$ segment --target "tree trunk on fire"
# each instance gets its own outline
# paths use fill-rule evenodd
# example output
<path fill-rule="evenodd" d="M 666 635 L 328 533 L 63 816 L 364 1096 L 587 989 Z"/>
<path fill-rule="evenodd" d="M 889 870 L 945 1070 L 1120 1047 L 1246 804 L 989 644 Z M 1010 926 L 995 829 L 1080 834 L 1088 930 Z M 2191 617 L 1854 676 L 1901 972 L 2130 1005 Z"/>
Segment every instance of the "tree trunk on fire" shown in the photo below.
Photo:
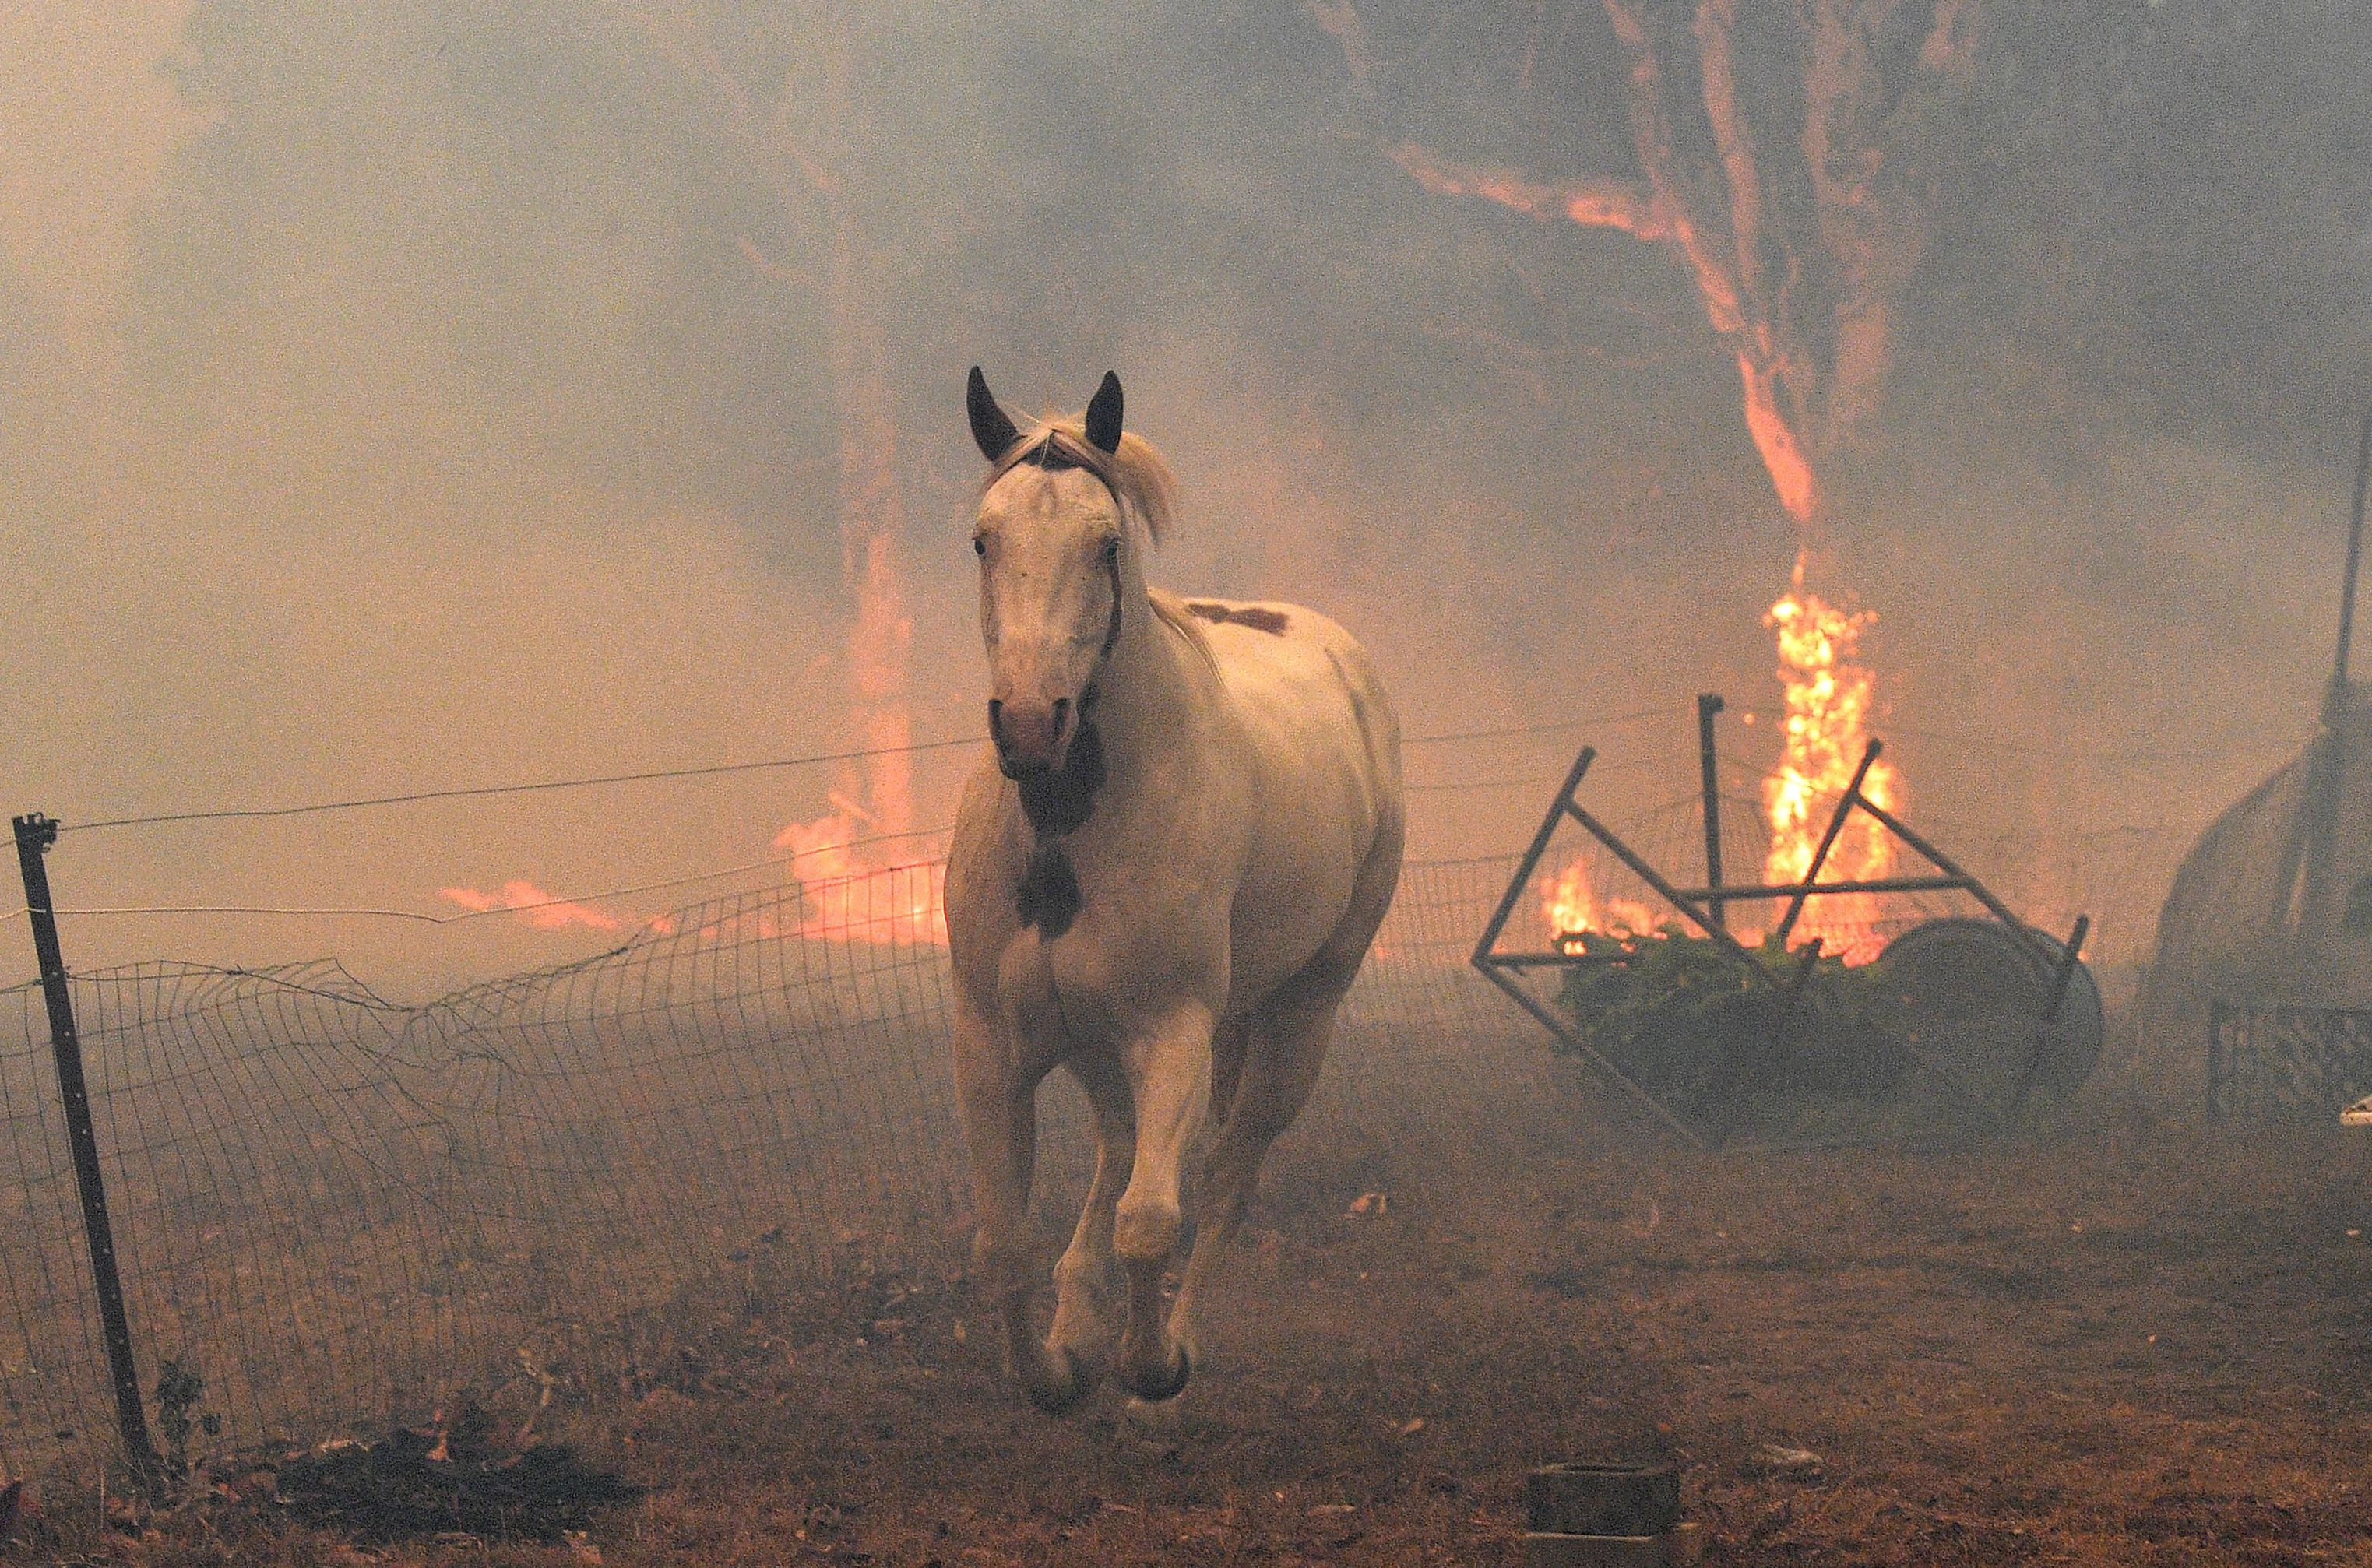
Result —
<path fill-rule="evenodd" d="M 903 834 L 913 828 L 908 683 L 912 622 L 906 611 L 897 551 L 904 527 L 902 494 L 896 466 L 895 424 L 887 378 L 888 345 L 878 281 L 881 274 L 849 202 L 843 171 L 850 167 L 849 148 L 861 141 L 850 93 L 845 8 L 834 4 L 820 24 L 823 52 L 820 154 L 831 177 L 820 191 L 829 231 L 830 264 L 824 290 L 832 381 L 839 410 L 840 505 L 843 580 L 857 602 L 847 657 L 857 749 L 875 753 L 864 760 L 861 800 L 873 834 Z"/>
<path fill-rule="evenodd" d="M 1552 181 L 1521 169 L 1461 163 L 1413 139 L 1388 141 L 1393 161 L 1429 192 L 1483 198 L 1538 218 L 1617 230 L 1665 250 L 1689 275 L 1709 323 L 1738 365 L 1745 424 L 1781 505 L 1800 528 L 1793 584 L 1765 620 L 1778 633 L 1787 714 L 1780 759 L 1764 789 L 1772 832 L 1764 878 L 1785 884 L 1808 874 L 1830 814 L 1864 758 L 1875 684 L 1855 646 L 1870 620 L 1825 602 L 1806 582 L 1820 555 L 1831 467 L 1871 423 L 1889 372 L 1892 311 L 1932 233 L 1933 195 L 1914 169 L 1910 134 L 1933 120 L 1967 77 L 1978 0 L 1808 0 L 1752 13 L 1760 41 L 1792 29 L 1773 55 L 1792 63 L 1784 92 L 1772 71 L 1740 72 L 1738 0 L 1600 0 L 1624 70 L 1624 102 L 1634 172 Z M 1379 84 L 1389 77 L 1353 0 L 1304 0 L 1318 24 L 1339 42 L 1355 91 L 1378 124 L 1387 120 Z M 1868 950 L 1885 912 L 1875 899 L 1857 895 L 1820 900 L 1796 928 L 1841 953 Z M 1874 819 L 1856 813 L 1828 854 L 1828 876 L 1863 881 L 1892 874 L 1894 843 Z M 1863 777 L 1863 796 L 1883 807 L 1896 803 L 1893 764 L 1879 757 Z"/>
<path fill-rule="evenodd" d="M 640 24 L 708 97 L 746 164 L 774 198 L 786 226 L 808 221 L 819 226 L 825 266 L 820 274 L 768 257 L 747 238 L 741 250 L 754 270 L 787 288 L 812 295 L 823 312 L 829 372 L 838 416 L 838 494 L 843 583 L 856 605 L 846 649 L 854 749 L 872 754 L 843 769 L 836 795 L 869 835 L 904 834 L 913 825 L 908 694 L 911 633 L 898 556 L 905 518 L 888 375 L 889 351 L 878 260 L 870 251 L 847 182 L 853 149 L 865 142 L 861 115 L 851 94 L 847 6 L 835 1 L 816 7 L 807 66 L 814 75 L 807 139 L 794 129 L 801 76 L 780 82 L 771 113 L 759 110 L 709 35 L 691 20 L 645 17 Z"/>
<path fill-rule="evenodd" d="M 908 691 L 912 621 L 907 616 L 898 555 L 905 517 L 895 462 L 894 427 L 885 371 L 886 343 L 875 286 L 854 236 L 844 230 L 835 238 L 831 273 L 832 377 L 840 407 L 840 496 L 843 579 L 857 605 L 847 650 L 856 749 L 874 753 L 864 759 L 862 804 L 876 834 L 903 834 L 913 827 Z"/>
<path fill-rule="evenodd" d="M 1665 248 L 1690 274 L 1711 327 L 1737 358 L 1746 426 L 1785 510 L 1807 527 L 1824 515 L 1824 474 L 1874 417 L 1890 368 L 1892 312 L 1933 232 L 1933 195 L 1912 167 L 1909 136 L 1940 111 L 1967 78 L 1979 0 L 1801 0 L 1792 10 L 1801 99 L 1785 111 L 1749 100 L 1734 58 L 1738 0 L 1697 0 L 1692 11 L 1654 0 L 1602 0 L 1623 64 L 1635 174 L 1551 181 L 1517 169 L 1462 163 L 1416 141 L 1398 140 L 1389 156 L 1428 191 L 1484 198 L 1540 218 L 1615 229 Z M 1353 0 L 1306 0 L 1317 23 L 1341 44 L 1356 93 L 1377 110 L 1381 66 Z M 1794 155 L 1756 130 L 1801 118 Z M 1693 101 L 1670 64 L 1692 52 L 1698 89 Z"/>

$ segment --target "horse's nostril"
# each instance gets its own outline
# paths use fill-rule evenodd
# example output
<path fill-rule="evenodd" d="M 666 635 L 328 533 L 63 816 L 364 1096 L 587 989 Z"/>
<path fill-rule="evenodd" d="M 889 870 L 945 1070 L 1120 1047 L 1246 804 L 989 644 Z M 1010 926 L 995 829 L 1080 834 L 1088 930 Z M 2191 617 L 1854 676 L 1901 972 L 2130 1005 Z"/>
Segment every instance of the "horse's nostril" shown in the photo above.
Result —
<path fill-rule="evenodd" d="M 1052 722 L 1053 733 L 1059 737 L 1063 732 L 1071 703 L 1071 700 L 1067 698 L 1056 698 L 1052 704 Z"/>

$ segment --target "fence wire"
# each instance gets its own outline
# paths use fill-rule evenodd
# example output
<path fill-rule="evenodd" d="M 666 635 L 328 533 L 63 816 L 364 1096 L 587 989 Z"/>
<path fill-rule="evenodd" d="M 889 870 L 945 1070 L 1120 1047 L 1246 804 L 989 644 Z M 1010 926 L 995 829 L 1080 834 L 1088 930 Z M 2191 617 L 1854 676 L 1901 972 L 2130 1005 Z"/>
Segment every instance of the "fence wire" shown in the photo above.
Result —
<path fill-rule="evenodd" d="M 654 922 L 619 950 L 585 961 L 471 986 L 419 1007 L 387 1003 L 331 962 L 250 971 L 151 963 L 71 977 L 144 1392 L 169 1357 L 202 1376 L 221 1446 L 385 1430 L 520 1364 L 587 1363 L 625 1324 L 697 1290 L 753 1274 L 818 1285 L 882 1271 L 959 1272 L 967 1246 L 963 1166 L 947 1059 L 949 981 L 928 921 L 940 869 L 921 867 L 715 899 Z M 1545 1097 L 1549 1051 L 1465 960 L 1515 862 L 1503 858 L 1413 865 L 1342 1020 L 1320 1090 L 1288 1140 L 1380 1169 L 1431 1141 L 1480 1150 L 1502 1132 L 1508 1096 Z M 0 1270 L 0 1465 L 12 1474 L 92 1462 L 110 1447 L 112 1407 L 39 987 L 0 992 L 0 1121 L 9 1168 L 0 1204 L 10 1231 Z M 1041 1095 L 1041 1213 L 1059 1225 L 1083 1188 L 1090 1144 L 1083 1100 L 1060 1073 Z"/>
<path fill-rule="evenodd" d="M 332 961 L 245 971 L 154 962 L 71 977 L 144 1392 L 169 1358 L 202 1376 L 221 1446 L 385 1431 L 454 1396 L 544 1367 L 592 1368 L 696 1293 L 960 1276 L 968 1244 L 964 1167 L 948 1063 L 948 978 L 932 920 L 944 867 L 919 866 L 718 897 L 652 921 L 622 947 L 590 959 L 472 985 L 417 1007 L 382 1000 Z M 1412 865 L 1343 1015 L 1318 1094 L 1279 1148 L 1279 1165 L 1384 1188 L 1438 1156 L 1516 1160 L 1556 1121 L 1535 1112 L 1561 1099 L 1550 1042 L 1466 961 L 1517 862 L 1510 856 Z M 86 1469 L 111 1450 L 112 1404 L 40 991 L 30 984 L 0 993 L 0 1471 Z M 1502 946 L 1536 951 L 1552 943 L 1552 895 L 1569 872 L 1586 882 L 1599 914 L 1672 913 L 1601 845 L 1568 828 L 1517 904 Z M 1059 1072 L 1041 1094 L 1039 1212 L 1052 1238 L 1076 1212 L 1091 1151 L 1083 1097 Z M 1627 842 L 1684 884 L 1704 866 L 1699 801 L 1692 791 L 1618 824 Z M 2157 843 L 2125 836 L 2087 876 L 2078 895 L 2140 911 Z M 2071 877 L 2002 843 L 1973 852 L 2012 902 L 2069 889 Z M 1766 829 L 1752 798 L 1726 796 L 1724 853 L 1732 882 L 1758 874 Z M 1915 897 L 1884 909 L 1880 939 L 1946 907 Z"/>
<path fill-rule="evenodd" d="M 2234 1006 L 2218 1003 L 2213 1007 L 2207 1028 L 2207 1113 L 2211 1120 L 2233 1123 L 2287 1121 L 2330 1126 L 2343 1109 L 2372 1089 L 2372 1012 L 2301 1006 Z"/>

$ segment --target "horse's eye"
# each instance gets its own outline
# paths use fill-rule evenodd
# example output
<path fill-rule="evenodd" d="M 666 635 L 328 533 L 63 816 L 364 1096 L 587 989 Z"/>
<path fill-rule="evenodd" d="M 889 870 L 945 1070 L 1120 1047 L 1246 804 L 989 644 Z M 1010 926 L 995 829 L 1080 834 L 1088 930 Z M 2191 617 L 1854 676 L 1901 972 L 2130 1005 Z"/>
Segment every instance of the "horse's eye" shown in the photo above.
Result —
<path fill-rule="evenodd" d="M 975 536 L 972 541 L 975 554 L 984 558 L 986 549 L 984 537 Z"/>
<path fill-rule="evenodd" d="M 1109 564 L 1117 561 L 1120 553 L 1121 545 L 1118 537 L 1108 537 L 1103 542 L 1101 550 L 1101 559 Z"/>

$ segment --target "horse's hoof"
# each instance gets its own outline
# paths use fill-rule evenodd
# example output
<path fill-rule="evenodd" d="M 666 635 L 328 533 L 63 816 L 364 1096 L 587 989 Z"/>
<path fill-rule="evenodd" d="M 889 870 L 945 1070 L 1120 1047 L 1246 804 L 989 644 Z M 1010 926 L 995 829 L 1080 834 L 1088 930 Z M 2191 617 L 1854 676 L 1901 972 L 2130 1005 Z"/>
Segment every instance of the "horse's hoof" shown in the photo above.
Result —
<path fill-rule="evenodd" d="M 1045 1414 L 1059 1415 L 1073 1410 L 1091 1392 L 1097 1379 L 1088 1374 L 1077 1356 L 1067 1348 L 1057 1348 L 1053 1353 L 1061 1361 L 1064 1374 L 1059 1382 L 1042 1382 L 1034 1378 L 1027 1383 L 1025 1390 L 1033 1405 Z"/>
<path fill-rule="evenodd" d="M 1177 1346 L 1174 1364 L 1163 1376 L 1127 1383 L 1128 1390 L 1142 1401 L 1157 1404 L 1176 1398 L 1185 1388 L 1191 1373 L 1191 1359 L 1183 1344 Z"/>

